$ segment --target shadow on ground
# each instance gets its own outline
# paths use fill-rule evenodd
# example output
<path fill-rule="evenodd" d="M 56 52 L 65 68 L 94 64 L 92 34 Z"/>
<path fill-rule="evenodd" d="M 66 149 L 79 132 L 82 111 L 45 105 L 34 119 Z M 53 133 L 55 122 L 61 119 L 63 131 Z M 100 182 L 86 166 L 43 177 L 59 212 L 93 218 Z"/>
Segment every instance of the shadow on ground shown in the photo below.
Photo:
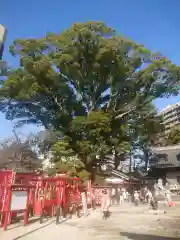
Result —
<path fill-rule="evenodd" d="M 121 231 L 120 236 L 128 237 L 129 240 L 180 240 L 180 237 L 167 237 L 152 235 L 143 234 L 131 233 L 126 232 L 122 232 Z"/>
<path fill-rule="evenodd" d="M 47 223 L 47 224 L 35 229 L 24 234 L 13 239 L 11 240 L 18 240 L 22 238 L 35 232 L 48 226 L 56 222 L 54 220 L 53 222 Z M 67 219 L 63 219 L 65 220 L 62 220 L 59 224 L 63 223 L 63 222 L 67 221 Z"/>
<path fill-rule="evenodd" d="M 12 228 L 10 224 L 10 228 L 9 226 L 7 230 L 7 231 L 17 228 L 22 227 L 20 226 L 24 226 L 25 225 L 21 222 L 19 221 L 21 220 L 17 221 L 21 223 L 20 224 L 15 226 L 12 226 Z M 36 222 L 40 221 L 40 218 L 33 218 L 35 219 L 30 219 L 28 220 L 28 224 L 36 223 Z M 48 222 L 50 218 L 48 218 L 44 220 L 43 223 L 47 222 L 47 220 Z"/>

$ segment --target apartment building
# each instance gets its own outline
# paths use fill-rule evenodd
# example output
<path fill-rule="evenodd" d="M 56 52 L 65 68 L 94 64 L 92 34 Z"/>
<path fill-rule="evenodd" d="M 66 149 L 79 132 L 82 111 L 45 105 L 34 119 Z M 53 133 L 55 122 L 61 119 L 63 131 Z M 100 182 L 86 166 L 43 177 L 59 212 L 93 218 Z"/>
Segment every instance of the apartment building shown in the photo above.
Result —
<path fill-rule="evenodd" d="M 2 59 L 2 57 L 4 49 L 4 44 L 6 37 L 7 30 L 4 26 L 0 24 L 0 59 Z"/>
<path fill-rule="evenodd" d="M 176 126 L 180 125 L 180 102 L 178 102 L 178 103 L 170 105 L 169 105 L 163 109 L 162 110 L 159 114 L 160 115 L 163 117 L 163 121 L 165 126 L 165 134 L 168 134 L 172 128 L 176 127 Z"/>
<path fill-rule="evenodd" d="M 7 72 L 7 65 L 6 61 L 4 61 L 2 60 L 4 49 L 4 45 L 6 38 L 7 30 L 4 26 L 0 24 L 0 76 L 6 76 Z"/>

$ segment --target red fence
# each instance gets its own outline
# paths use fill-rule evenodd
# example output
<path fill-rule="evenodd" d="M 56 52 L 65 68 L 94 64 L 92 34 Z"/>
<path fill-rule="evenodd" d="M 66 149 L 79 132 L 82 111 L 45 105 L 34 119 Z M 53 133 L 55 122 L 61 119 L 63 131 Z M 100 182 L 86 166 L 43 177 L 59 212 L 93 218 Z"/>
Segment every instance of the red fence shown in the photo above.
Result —
<path fill-rule="evenodd" d="M 29 215 L 34 215 L 42 217 L 46 215 L 53 216 L 57 215 L 57 209 L 62 209 L 65 215 L 68 213 L 71 214 L 75 213 L 79 214 L 80 207 L 84 206 L 83 204 L 89 205 L 91 207 L 95 205 L 100 205 L 101 201 L 101 194 L 104 187 L 96 186 L 91 186 L 91 182 L 88 180 L 86 187 L 80 183 L 80 178 L 70 178 L 65 175 L 61 175 L 54 177 L 44 177 L 40 175 L 27 173 L 15 173 L 11 171 L 0 171 L 0 225 L 6 231 L 7 225 L 11 223 L 12 218 L 16 217 L 17 213 L 21 212 L 24 213 L 24 224 L 27 224 Z M 87 202 L 82 204 L 82 198 L 81 193 L 86 191 L 86 196 Z"/>
<path fill-rule="evenodd" d="M 80 178 L 68 178 L 66 175 L 54 177 L 43 177 L 39 175 L 33 174 L 19 173 L 15 173 L 11 171 L 0 171 L 0 209 L 1 213 L 0 224 L 2 226 L 6 229 L 8 224 L 11 223 L 12 217 L 16 216 L 18 212 L 24 212 L 24 224 L 28 223 L 29 210 L 31 207 L 32 215 L 39 216 L 46 215 L 55 216 L 55 207 L 61 207 L 68 212 L 70 207 L 76 212 L 77 207 L 80 203 L 81 199 L 80 190 Z"/>

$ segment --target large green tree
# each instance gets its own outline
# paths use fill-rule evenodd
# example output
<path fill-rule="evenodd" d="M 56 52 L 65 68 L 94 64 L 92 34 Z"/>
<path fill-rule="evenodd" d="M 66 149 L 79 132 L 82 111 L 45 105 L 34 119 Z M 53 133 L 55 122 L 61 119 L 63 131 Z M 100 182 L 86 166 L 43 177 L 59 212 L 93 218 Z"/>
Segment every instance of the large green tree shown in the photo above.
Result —
<path fill-rule="evenodd" d="M 47 128 L 51 127 L 56 128 L 60 128 L 69 124 L 74 116 L 85 115 L 89 112 L 100 108 L 109 109 L 115 114 L 125 113 L 135 108 L 140 105 L 159 97 L 163 97 L 172 93 L 177 93 L 177 86 L 179 79 L 179 68 L 165 58 L 153 62 L 144 68 L 144 56 L 151 53 L 141 45 L 139 45 L 119 35 L 112 29 L 106 26 L 102 23 L 89 22 L 80 24 L 73 24 L 72 27 L 59 34 L 50 34 L 44 38 L 37 39 L 15 40 L 13 44 L 10 48 L 11 53 L 20 58 L 20 67 L 12 71 L 8 76 L 8 80 L 2 82 L 1 95 L 5 99 L 1 103 L 1 109 L 6 112 L 7 119 L 23 119 L 20 123 L 28 122 L 43 124 Z"/>
<path fill-rule="evenodd" d="M 20 67 L 10 72 L 7 80 L 2 82 L 0 93 L 1 100 L 0 109 L 6 114 L 6 118 L 10 120 L 14 119 L 18 120 L 19 125 L 26 123 L 42 124 L 46 129 L 55 130 L 59 132 L 58 140 L 63 141 L 72 146 L 72 151 L 82 158 L 81 159 L 85 164 L 86 158 L 84 152 L 87 143 L 87 149 L 88 159 L 91 155 L 91 163 L 98 148 L 100 157 L 104 154 L 104 147 L 98 147 L 104 144 L 115 151 L 115 156 L 121 156 L 124 152 L 120 142 L 124 142 L 124 133 L 129 132 L 129 118 L 135 112 L 139 111 L 145 105 L 157 98 L 161 98 L 173 94 L 177 94 L 179 82 L 179 67 L 173 64 L 166 58 L 161 58 L 148 64 L 145 64 L 146 59 L 151 59 L 151 52 L 144 48 L 144 46 L 135 43 L 126 38 L 117 34 L 116 31 L 100 22 L 74 23 L 72 27 L 59 34 L 48 34 L 46 37 L 37 39 L 21 39 L 15 40 L 10 48 L 11 54 L 20 58 Z M 104 133 L 104 126 L 98 126 L 98 122 L 103 124 L 104 118 L 108 118 L 108 134 Z M 98 140 L 94 143 L 93 130 L 98 136 Z M 89 116 L 96 119 L 94 123 L 89 123 Z M 102 127 L 103 130 L 98 130 Z"/>

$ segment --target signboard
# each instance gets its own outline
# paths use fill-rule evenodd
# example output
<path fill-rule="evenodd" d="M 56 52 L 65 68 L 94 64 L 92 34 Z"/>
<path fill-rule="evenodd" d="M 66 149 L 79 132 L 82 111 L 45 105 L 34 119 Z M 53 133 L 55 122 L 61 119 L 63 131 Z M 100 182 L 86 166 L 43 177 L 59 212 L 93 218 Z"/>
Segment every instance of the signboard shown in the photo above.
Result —
<path fill-rule="evenodd" d="M 27 201 L 28 195 L 27 191 L 12 191 L 11 202 L 10 210 L 12 211 L 21 210 L 25 210 L 27 205 Z"/>

